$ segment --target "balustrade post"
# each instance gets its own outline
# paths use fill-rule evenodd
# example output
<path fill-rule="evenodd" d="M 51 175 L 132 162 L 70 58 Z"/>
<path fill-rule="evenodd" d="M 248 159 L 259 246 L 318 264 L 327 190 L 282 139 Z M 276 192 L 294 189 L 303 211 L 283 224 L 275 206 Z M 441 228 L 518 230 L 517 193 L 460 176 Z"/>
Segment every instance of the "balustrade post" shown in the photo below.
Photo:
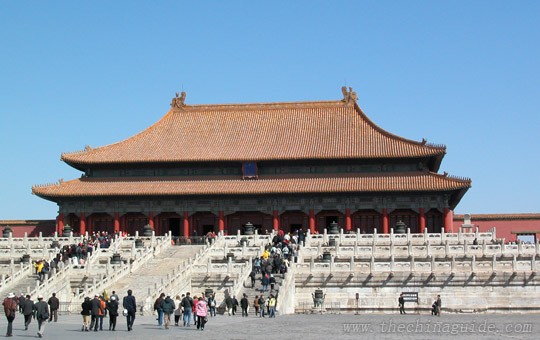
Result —
<path fill-rule="evenodd" d="M 496 272 L 497 266 L 497 255 L 495 254 L 493 254 L 492 259 L 492 272 Z"/>
<path fill-rule="evenodd" d="M 370 274 L 373 274 L 375 270 L 375 258 L 372 254 L 370 261 Z"/>
<path fill-rule="evenodd" d="M 25 232 L 23 238 L 23 246 L 27 247 L 29 243 L 28 236 L 27 232 Z"/>
<path fill-rule="evenodd" d="M 471 272 L 474 274 L 476 271 L 476 255 L 472 255 L 471 264 Z"/>
<path fill-rule="evenodd" d="M 435 257 L 433 256 L 431 256 L 431 272 L 434 273 L 435 271 L 436 266 L 435 261 Z"/>
<path fill-rule="evenodd" d="M 355 265 L 354 256 L 351 256 L 350 259 L 350 264 L 349 262 L 350 268 L 350 272 L 353 273 L 355 272 Z"/>
<path fill-rule="evenodd" d="M 512 261 L 512 268 L 513 272 L 516 272 L 517 270 L 517 257 L 514 253 Z"/>
<path fill-rule="evenodd" d="M 393 272 L 394 270 L 395 259 L 393 253 L 390 257 L 390 271 Z"/>
<path fill-rule="evenodd" d="M 314 269 L 315 263 L 314 259 L 315 258 L 311 257 L 310 262 L 310 272 L 312 273 Z"/>
<path fill-rule="evenodd" d="M 331 255 L 330 258 L 330 273 L 333 273 L 334 269 L 334 256 Z"/>
<path fill-rule="evenodd" d="M 536 271 L 536 255 L 533 254 L 531 258 L 531 271 L 534 272 Z"/>
<path fill-rule="evenodd" d="M 415 259 L 413 255 L 411 255 L 410 258 L 410 267 L 411 273 L 414 273 L 415 271 Z"/>

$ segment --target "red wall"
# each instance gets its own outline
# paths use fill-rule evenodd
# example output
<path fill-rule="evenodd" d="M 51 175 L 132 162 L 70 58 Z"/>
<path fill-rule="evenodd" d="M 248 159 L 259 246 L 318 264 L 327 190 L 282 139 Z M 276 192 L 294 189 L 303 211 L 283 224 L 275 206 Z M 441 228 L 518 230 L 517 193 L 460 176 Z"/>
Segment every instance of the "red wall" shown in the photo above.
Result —
<path fill-rule="evenodd" d="M 28 237 L 35 237 L 39 236 L 40 231 L 43 236 L 52 236 L 56 229 L 56 220 L 4 220 L 0 222 L 0 237 L 2 236 L 1 232 L 3 231 L 6 226 L 10 226 L 13 232 L 13 237 L 23 237 L 26 231 Z"/>
<path fill-rule="evenodd" d="M 479 231 L 484 232 L 488 231 L 495 226 L 496 230 L 497 239 L 504 238 L 505 242 L 516 241 L 517 234 L 511 232 L 534 232 L 538 241 L 540 238 L 540 214 L 519 214 L 515 215 L 509 214 L 495 214 L 493 215 L 472 215 L 471 224 L 479 227 Z M 456 231 L 463 223 L 463 215 L 455 215 L 453 224 Z"/>

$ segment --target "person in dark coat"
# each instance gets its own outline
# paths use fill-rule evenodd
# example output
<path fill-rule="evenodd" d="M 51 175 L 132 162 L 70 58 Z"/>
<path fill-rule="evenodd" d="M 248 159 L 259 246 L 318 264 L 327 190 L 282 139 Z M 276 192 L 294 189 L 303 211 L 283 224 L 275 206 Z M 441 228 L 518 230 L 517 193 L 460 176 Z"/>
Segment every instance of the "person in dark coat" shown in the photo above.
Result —
<path fill-rule="evenodd" d="M 235 296 L 233 296 L 232 301 L 232 315 L 235 315 L 237 310 L 237 305 L 238 307 L 239 303 Z"/>
<path fill-rule="evenodd" d="M 111 296 L 110 300 L 107 303 L 107 309 L 109 313 L 109 331 L 115 331 L 116 324 L 118 313 L 119 304 L 115 296 Z"/>
<path fill-rule="evenodd" d="M 241 307 L 242 311 L 242 317 L 247 317 L 248 315 L 248 311 L 247 311 L 249 304 L 248 298 L 247 297 L 245 293 L 243 296 L 243 297 L 240 302 Z"/>
<path fill-rule="evenodd" d="M 165 329 L 168 329 L 170 324 L 171 316 L 175 309 L 175 304 L 173 300 L 171 299 L 169 295 L 167 295 L 163 300 L 161 303 L 160 307 L 163 312 L 164 316 L 164 325 Z"/>
<path fill-rule="evenodd" d="M 225 303 L 227 310 L 228 315 L 231 316 L 231 312 L 233 307 L 233 300 L 231 296 L 229 295 L 228 294 L 225 298 Z"/>
<path fill-rule="evenodd" d="M 49 298 L 48 303 L 48 304 L 50 308 L 50 316 L 48 321 L 51 322 L 53 319 L 53 315 L 54 317 L 54 322 L 57 322 L 58 316 L 59 303 L 59 299 L 56 297 L 56 293 L 52 293 L 52 297 Z"/>
<path fill-rule="evenodd" d="M 404 307 L 404 303 L 405 303 L 403 295 L 403 293 L 401 293 L 398 299 L 398 303 L 400 311 L 400 314 L 406 314 Z"/>
<path fill-rule="evenodd" d="M 24 320 L 25 330 L 28 330 L 28 327 L 31 322 L 34 311 L 33 306 L 34 308 L 34 303 L 31 299 L 31 295 L 27 295 L 21 307 L 21 311 L 24 317 Z"/>
<path fill-rule="evenodd" d="M 38 295 L 38 302 L 34 304 L 35 317 L 38 323 L 38 332 L 37 334 L 39 338 L 43 337 L 45 324 L 45 321 L 49 319 L 49 309 L 48 305 L 44 300 L 43 302 L 43 297 L 42 295 Z"/>
<path fill-rule="evenodd" d="M 89 297 L 85 297 L 84 301 L 81 305 L 82 309 L 81 314 L 83 317 L 83 325 L 81 331 L 88 331 L 89 329 L 89 324 L 92 307 L 92 305 L 91 301 Z"/>
<path fill-rule="evenodd" d="M 123 306 L 127 311 L 127 315 L 126 315 L 128 331 L 132 330 L 135 318 L 136 310 L 136 300 L 134 296 L 132 295 L 132 291 L 131 289 L 127 291 L 128 295 L 123 298 Z"/>
<path fill-rule="evenodd" d="M 7 326 L 6 337 L 10 337 L 13 336 L 12 331 L 12 325 L 16 315 L 17 307 L 17 303 L 15 299 L 15 295 L 13 293 L 9 293 L 5 299 L 4 298 L 3 305 L 5 314 L 8 324 Z"/>
<path fill-rule="evenodd" d="M 96 294 L 94 298 L 94 299 L 91 300 L 91 307 L 92 305 L 91 312 L 91 318 L 90 329 L 92 329 L 92 327 L 96 333 L 98 331 L 99 317 L 101 308 L 101 300 L 99 299 L 99 295 Z"/>

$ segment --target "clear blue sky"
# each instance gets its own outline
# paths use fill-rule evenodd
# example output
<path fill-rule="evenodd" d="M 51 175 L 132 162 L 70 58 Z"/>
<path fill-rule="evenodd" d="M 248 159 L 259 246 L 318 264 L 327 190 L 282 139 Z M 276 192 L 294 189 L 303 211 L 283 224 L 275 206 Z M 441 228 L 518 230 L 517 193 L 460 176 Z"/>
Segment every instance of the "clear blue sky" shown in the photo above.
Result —
<path fill-rule="evenodd" d="M 188 104 L 324 100 L 341 99 L 341 85 L 352 86 L 358 94 L 360 105 L 374 122 L 388 131 L 407 138 L 445 144 L 448 152 L 439 171 L 472 178 L 473 185 L 456 209 L 456 213 L 501 213 L 540 212 L 539 148 L 538 133 L 540 126 L 540 1 L 132 1 L 0 1 L 0 219 L 53 219 L 57 213 L 56 204 L 31 195 L 31 185 L 78 178 L 82 174 L 59 160 L 61 153 L 83 149 L 85 145 L 97 147 L 125 139 L 149 126 L 165 114 L 176 91 L 186 90 Z"/>

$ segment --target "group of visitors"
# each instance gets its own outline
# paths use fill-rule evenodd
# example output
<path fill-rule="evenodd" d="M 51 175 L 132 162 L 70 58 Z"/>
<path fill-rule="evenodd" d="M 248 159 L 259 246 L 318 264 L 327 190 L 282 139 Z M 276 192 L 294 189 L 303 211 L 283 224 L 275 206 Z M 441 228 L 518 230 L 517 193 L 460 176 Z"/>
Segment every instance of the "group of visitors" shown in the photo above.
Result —
<path fill-rule="evenodd" d="M 180 319 L 182 319 L 184 327 L 189 327 L 192 323 L 196 325 L 197 329 L 204 330 L 209 312 L 215 316 L 215 301 L 212 294 L 205 298 L 204 292 L 198 298 L 195 294 L 192 298 L 190 292 L 188 292 L 184 295 L 176 295 L 174 301 L 169 294 L 161 293 L 154 303 L 154 309 L 157 313 L 157 317 L 158 325 L 168 329 L 171 322 L 171 317 L 174 313 L 175 326 L 179 326 Z"/>
<path fill-rule="evenodd" d="M 38 330 L 37 335 L 39 338 L 43 337 L 44 331 L 44 323 L 48 320 L 50 323 L 54 317 L 54 322 L 57 322 L 57 312 L 59 308 L 59 301 L 54 292 L 47 302 L 42 299 L 44 299 L 42 295 L 37 296 L 37 302 L 32 301 L 30 294 L 25 296 L 21 293 L 21 297 L 16 297 L 14 293 L 9 293 L 3 301 L 4 312 L 8 323 L 6 333 L 6 337 L 13 337 L 13 324 L 18 310 L 24 317 L 24 331 L 28 330 L 30 324 L 32 319 L 36 319 L 38 324 Z"/>
<path fill-rule="evenodd" d="M 114 290 L 110 295 L 105 291 L 101 294 L 96 294 L 93 299 L 86 296 L 81 306 L 82 308 L 81 314 L 83 317 L 83 323 L 81 331 L 103 331 L 103 321 L 106 316 L 110 317 L 108 331 L 115 331 L 120 307 L 119 298 Z M 131 290 L 128 290 L 128 295 L 124 297 L 122 304 L 124 317 L 126 315 L 128 331 L 131 331 L 135 317 L 136 311 L 136 302 Z"/>

